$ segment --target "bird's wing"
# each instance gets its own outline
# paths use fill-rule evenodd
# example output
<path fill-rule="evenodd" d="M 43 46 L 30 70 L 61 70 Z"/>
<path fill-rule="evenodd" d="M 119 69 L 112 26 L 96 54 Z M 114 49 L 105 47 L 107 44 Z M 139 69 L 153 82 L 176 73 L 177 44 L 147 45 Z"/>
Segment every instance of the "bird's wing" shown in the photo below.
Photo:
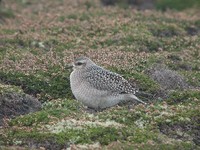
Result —
<path fill-rule="evenodd" d="M 135 92 L 136 90 L 129 84 L 127 80 L 126 80 L 121 76 L 118 74 L 111 72 L 100 67 L 96 66 L 95 68 L 90 68 L 90 70 L 88 70 L 86 75 L 86 79 L 90 84 L 93 88 L 95 88 L 99 90 L 106 90 L 111 92 L 115 92 L 124 94 L 129 93 L 135 94 Z"/>

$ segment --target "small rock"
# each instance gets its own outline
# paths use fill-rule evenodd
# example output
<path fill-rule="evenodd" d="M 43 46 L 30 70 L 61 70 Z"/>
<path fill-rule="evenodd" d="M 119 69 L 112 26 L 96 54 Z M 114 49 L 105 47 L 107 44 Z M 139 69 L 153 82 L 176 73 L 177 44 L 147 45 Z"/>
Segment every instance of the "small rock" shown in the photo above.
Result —
<path fill-rule="evenodd" d="M 163 88 L 161 89 L 168 90 L 183 89 L 187 89 L 189 87 L 186 81 L 183 76 L 182 76 L 176 72 L 167 68 L 166 66 L 158 64 L 157 64 L 146 70 L 146 74 L 152 78 L 155 81 Z"/>
<path fill-rule="evenodd" d="M 3 94 L 0 94 L 0 126 L 4 125 L 3 124 L 3 119 L 6 118 L 12 118 L 16 116 L 23 115 L 28 113 L 35 112 L 41 109 L 41 103 L 36 99 L 31 96 L 25 94 L 13 93 L 7 93 Z"/>
<path fill-rule="evenodd" d="M 193 36 L 198 35 L 200 31 L 200 29 L 197 28 L 192 26 L 193 27 L 187 27 L 186 30 L 188 35 Z"/>

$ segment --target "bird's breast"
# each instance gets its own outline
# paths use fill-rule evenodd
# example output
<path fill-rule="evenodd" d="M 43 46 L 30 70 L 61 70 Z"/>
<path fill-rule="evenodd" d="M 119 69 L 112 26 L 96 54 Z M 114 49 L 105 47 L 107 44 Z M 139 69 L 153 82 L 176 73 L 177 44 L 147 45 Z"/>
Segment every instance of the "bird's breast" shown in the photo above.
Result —
<path fill-rule="evenodd" d="M 84 101 L 89 98 L 89 97 L 91 93 L 91 89 L 90 91 L 89 88 L 86 82 L 81 75 L 82 74 L 80 74 L 77 72 L 72 72 L 70 76 L 70 84 L 73 95 L 75 96 L 77 100 Z"/>
<path fill-rule="evenodd" d="M 78 73 L 74 71 L 70 74 L 70 83 L 71 89 L 74 95 L 76 95 L 74 94 L 78 92 L 77 91 L 81 90 L 81 85 L 83 81 L 80 76 L 79 73 Z"/>

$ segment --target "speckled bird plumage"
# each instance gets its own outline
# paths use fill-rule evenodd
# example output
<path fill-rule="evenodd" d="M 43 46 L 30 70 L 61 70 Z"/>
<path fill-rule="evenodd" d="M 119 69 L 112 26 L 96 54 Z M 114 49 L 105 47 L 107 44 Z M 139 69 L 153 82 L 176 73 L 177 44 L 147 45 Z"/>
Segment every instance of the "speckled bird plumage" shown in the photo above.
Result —
<path fill-rule="evenodd" d="M 122 93 L 130 93 L 135 94 L 135 89 L 129 84 L 127 80 L 126 80 L 121 76 L 120 75 L 104 69 L 100 67 L 95 65 L 95 66 L 90 67 L 86 69 L 85 78 L 91 85 L 92 87 L 97 89 L 100 90 L 105 90 L 113 92 Z"/>
<path fill-rule="evenodd" d="M 70 83 L 72 91 L 77 100 L 81 101 L 84 104 L 89 107 L 97 109 L 105 108 L 113 106 L 119 103 L 120 102 L 128 100 L 136 100 L 142 103 L 145 103 L 140 100 L 134 95 L 136 91 L 127 80 L 126 80 L 120 75 L 116 73 L 107 70 L 97 65 L 87 57 L 81 57 L 77 59 L 72 63 L 73 67 L 73 71 L 70 75 Z"/>

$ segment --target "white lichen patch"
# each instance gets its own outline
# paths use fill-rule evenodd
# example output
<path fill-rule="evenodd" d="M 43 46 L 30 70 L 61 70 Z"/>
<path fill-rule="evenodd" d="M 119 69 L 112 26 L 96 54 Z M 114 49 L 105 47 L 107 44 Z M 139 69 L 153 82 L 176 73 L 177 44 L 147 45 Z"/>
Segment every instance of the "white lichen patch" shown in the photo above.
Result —
<path fill-rule="evenodd" d="M 170 117 L 175 115 L 175 113 L 174 112 L 166 111 L 161 111 L 163 112 L 159 112 L 161 113 L 153 118 L 155 119 L 159 119 L 165 117 Z"/>
<path fill-rule="evenodd" d="M 112 127 L 119 128 L 123 126 L 123 125 L 120 124 L 116 122 L 111 120 L 107 120 L 104 122 L 102 122 L 98 120 L 93 121 L 85 120 L 81 120 L 71 119 L 67 118 L 69 119 L 64 119 L 59 122 L 55 123 L 57 124 L 50 125 L 46 125 L 46 127 L 50 132 L 55 133 L 59 133 L 68 129 L 78 130 L 82 130 L 88 127 L 94 127 L 92 128 L 99 127 Z"/>
<path fill-rule="evenodd" d="M 69 149 L 68 147 L 67 150 L 71 150 L 78 149 L 85 150 L 92 149 L 90 150 L 95 149 L 97 150 L 102 149 L 100 143 L 96 142 L 98 143 L 88 144 L 81 145 L 81 144 L 76 145 L 72 144 L 74 145 L 70 145 Z"/>
<path fill-rule="evenodd" d="M 146 124 L 147 124 L 147 121 L 142 119 L 141 117 L 140 119 L 136 120 L 135 123 L 136 124 L 138 128 L 143 129 L 144 129 Z"/>

